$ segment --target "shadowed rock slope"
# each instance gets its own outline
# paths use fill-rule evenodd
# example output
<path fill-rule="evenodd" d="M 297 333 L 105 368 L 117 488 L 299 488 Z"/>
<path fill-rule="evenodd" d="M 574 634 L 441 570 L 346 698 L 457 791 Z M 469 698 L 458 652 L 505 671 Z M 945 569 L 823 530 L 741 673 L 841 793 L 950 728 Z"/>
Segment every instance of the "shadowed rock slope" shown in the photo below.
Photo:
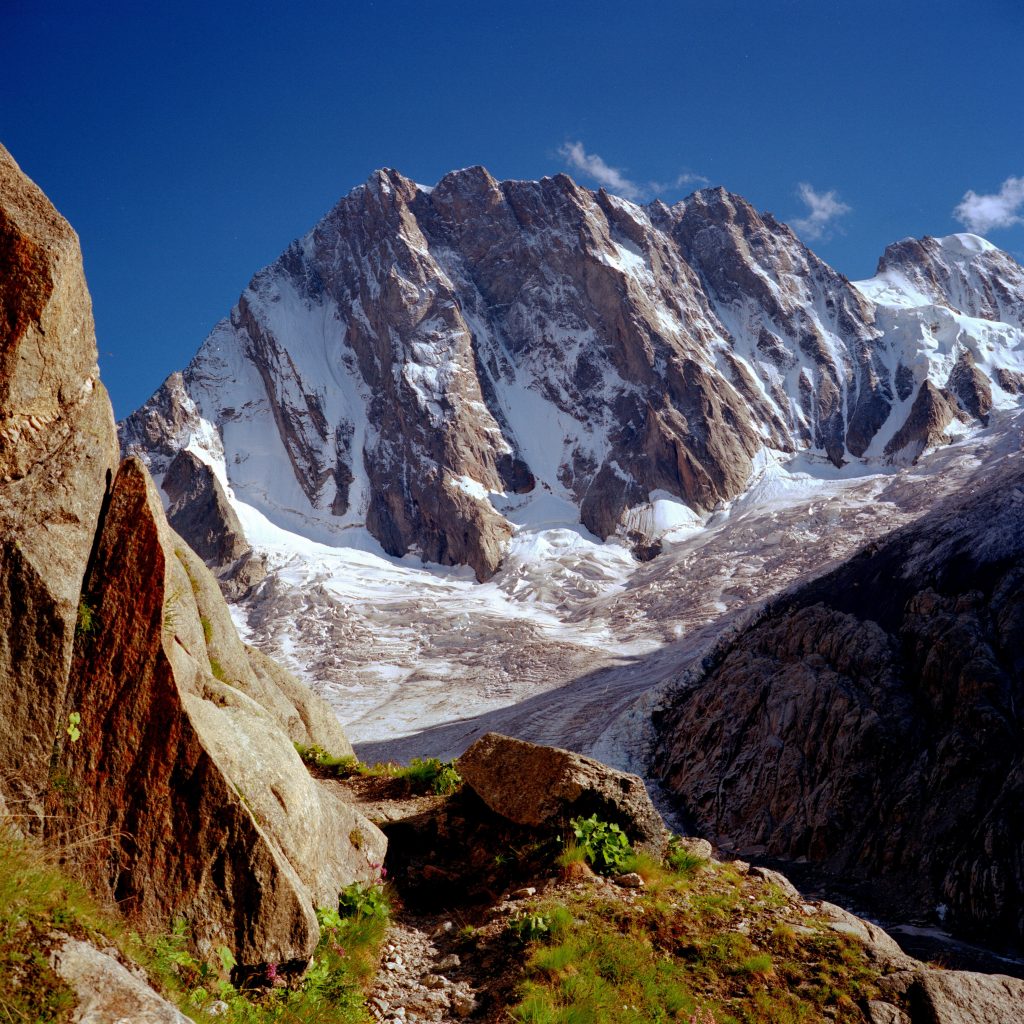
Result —
<path fill-rule="evenodd" d="M 876 906 L 928 912 L 943 903 L 954 926 L 992 940 L 1019 942 L 1024 935 L 1024 718 L 1024 456 L 1014 456 L 1000 480 L 961 496 L 879 544 L 873 544 L 837 570 L 770 603 L 748 626 L 719 646 L 698 677 L 685 680 L 658 711 L 657 771 L 702 829 L 729 847 L 775 858 L 806 858 L 848 878 L 871 880 Z"/>
<path fill-rule="evenodd" d="M 173 917 L 185 918 L 200 949 L 230 947 L 241 964 L 305 962 L 319 941 L 314 906 L 332 904 L 343 885 L 371 876 L 386 847 L 382 834 L 348 804 L 310 779 L 292 744 L 317 744 L 339 756 L 352 751 L 330 709 L 270 660 L 241 644 L 216 582 L 197 555 L 170 529 L 154 485 L 139 460 L 126 460 L 115 475 L 117 448 L 111 405 L 98 381 L 93 326 L 76 235 L 0 147 L 0 627 L 0 807 L 21 830 L 40 833 L 59 846 L 98 890 L 146 928 L 165 929 Z M 81 827 L 96 834 L 95 843 L 61 845 Z"/>

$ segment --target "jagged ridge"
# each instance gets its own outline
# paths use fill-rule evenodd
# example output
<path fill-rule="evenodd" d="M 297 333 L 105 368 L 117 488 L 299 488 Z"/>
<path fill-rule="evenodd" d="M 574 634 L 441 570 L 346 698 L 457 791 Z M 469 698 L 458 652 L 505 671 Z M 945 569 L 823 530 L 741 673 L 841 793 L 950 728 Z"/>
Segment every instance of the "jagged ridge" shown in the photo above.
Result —
<path fill-rule="evenodd" d="M 657 201 L 645 207 L 577 186 L 568 176 L 501 183 L 479 166 L 449 174 L 430 190 L 391 170 L 378 171 L 250 283 L 229 318 L 219 323 L 184 373 L 172 375 L 152 399 L 123 424 L 122 443 L 160 474 L 183 447 L 214 465 L 236 496 L 288 529 L 331 543 L 356 543 L 367 531 L 391 554 L 417 553 L 430 562 L 471 564 L 481 579 L 495 572 L 516 522 L 579 521 L 603 539 L 617 532 L 649 552 L 657 501 L 678 523 L 742 492 L 759 449 L 819 449 L 837 466 L 853 458 L 909 459 L 947 434 L 955 420 L 985 419 L 993 406 L 1014 404 L 1024 378 L 1024 334 L 1014 318 L 1022 271 L 1009 257 L 970 235 L 958 246 L 932 241 L 890 247 L 878 278 L 857 287 L 813 255 L 786 226 L 721 188 L 703 190 L 670 208 Z M 894 266 L 914 268 L 934 286 L 926 295 L 892 274 Z M 939 402 L 919 399 L 927 382 L 943 394 Z"/>

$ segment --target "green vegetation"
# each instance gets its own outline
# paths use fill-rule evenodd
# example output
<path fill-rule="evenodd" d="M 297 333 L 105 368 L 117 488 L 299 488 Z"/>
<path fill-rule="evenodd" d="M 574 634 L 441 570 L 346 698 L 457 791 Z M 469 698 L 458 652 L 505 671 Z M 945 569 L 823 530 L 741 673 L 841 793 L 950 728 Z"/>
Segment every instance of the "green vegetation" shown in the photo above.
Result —
<path fill-rule="evenodd" d="M 301 759 L 307 766 L 318 771 L 323 774 L 332 774 L 342 778 L 357 774 L 362 774 L 363 765 L 352 755 L 337 756 L 330 754 L 322 745 L 315 745 L 307 746 L 300 743 L 294 743 L 295 748 Z"/>
<path fill-rule="evenodd" d="M 83 597 L 80 600 L 77 613 L 76 628 L 76 637 L 86 637 L 92 635 L 96 630 L 98 626 L 97 616 L 95 610 L 89 602 Z"/>
<path fill-rule="evenodd" d="M 341 918 L 368 917 L 386 920 L 390 914 L 390 904 L 382 884 L 355 882 L 344 888 L 339 895 L 339 904 L 337 913 Z M 377 864 L 382 873 L 384 868 Z M 327 910 L 326 914 L 333 913 Z"/>
<path fill-rule="evenodd" d="M 587 818 L 580 817 L 570 821 L 577 845 L 583 852 L 585 859 L 597 870 L 604 873 L 619 873 L 632 869 L 627 867 L 633 852 L 626 836 L 618 825 L 601 820 L 595 814 Z"/>
<path fill-rule="evenodd" d="M 692 874 L 699 870 L 707 864 L 707 860 L 694 854 L 681 844 L 678 837 L 674 836 L 670 841 L 666 859 L 669 866 L 679 874 Z"/>
<path fill-rule="evenodd" d="M 0 820 L 0 1021 L 36 1024 L 69 1024 L 77 1000 L 49 964 L 52 931 L 59 930 L 89 941 L 102 948 L 113 945 L 143 968 L 154 987 L 195 1021 L 244 1024 L 372 1024 L 364 993 L 375 971 L 387 923 L 387 903 L 380 885 L 348 887 L 342 895 L 345 908 L 318 911 L 322 939 L 302 978 L 278 973 L 278 965 L 269 964 L 259 976 L 241 977 L 230 949 L 220 947 L 211 963 L 194 956 L 185 921 L 176 921 L 166 935 L 128 934 L 114 912 L 105 910 L 34 840 L 21 838 Z"/>
<path fill-rule="evenodd" d="M 80 739 L 81 735 L 80 724 L 81 726 L 81 714 L 76 711 L 71 711 L 68 716 L 68 723 L 65 730 L 71 742 L 74 743 Z"/>
<path fill-rule="evenodd" d="M 452 761 L 443 762 L 436 758 L 414 758 L 407 767 L 387 762 L 368 766 L 351 755 L 340 756 L 332 755 L 320 745 L 308 746 L 295 742 L 295 748 L 303 762 L 317 774 L 332 775 L 342 778 L 357 776 L 390 779 L 405 784 L 412 793 L 432 792 L 437 795 L 451 795 L 462 785 L 462 779 Z"/>
<path fill-rule="evenodd" d="M 413 758 L 408 766 L 394 769 L 390 774 L 395 778 L 406 781 L 416 792 L 429 790 L 438 795 L 451 795 L 462 785 L 462 778 L 458 773 L 453 762 L 442 762 L 437 758 Z"/>
<path fill-rule="evenodd" d="M 213 638 L 213 628 L 210 620 L 207 616 L 200 614 L 200 621 L 203 631 L 206 644 L 208 648 Z"/>
<path fill-rule="evenodd" d="M 53 861 L 34 842 L 20 838 L 0 820 L 0 1021 L 28 1021 L 41 1024 L 69 1021 L 75 1002 L 72 992 L 50 967 L 48 933 L 55 927 L 83 937 L 111 933 L 113 925 L 81 886 L 64 876 Z"/>
<path fill-rule="evenodd" d="M 780 907 L 777 890 L 729 866 L 680 856 L 681 847 L 674 843 L 664 865 L 637 853 L 619 863 L 644 875 L 647 885 L 626 898 L 607 897 L 592 889 L 567 890 L 562 902 L 538 901 L 523 908 L 508 924 L 511 932 L 527 949 L 526 973 L 511 1018 L 525 1024 L 667 1024 L 670 1020 L 697 1024 L 789 1024 L 863 1020 L 858 1004 L 874 996 L 876 975 L 861 945 L 831 930 L 826 923 L 801 916 L 798 924 L 789 924 L 790 906 Z M 562 867 L 578 863 L 582 842 L 563 848 Z"/>

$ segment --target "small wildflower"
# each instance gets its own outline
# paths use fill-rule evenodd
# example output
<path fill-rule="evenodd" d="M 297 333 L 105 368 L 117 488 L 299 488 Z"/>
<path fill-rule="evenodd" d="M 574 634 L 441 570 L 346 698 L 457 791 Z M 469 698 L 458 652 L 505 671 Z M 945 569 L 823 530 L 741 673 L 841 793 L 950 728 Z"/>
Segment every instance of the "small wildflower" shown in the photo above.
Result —
<path fill-rule="evenodd" d="M 273 982 L 277 977 L 277 969 L 278 965 L 275 963 L 268 963 L 266 971 L 267 981 Z"/>

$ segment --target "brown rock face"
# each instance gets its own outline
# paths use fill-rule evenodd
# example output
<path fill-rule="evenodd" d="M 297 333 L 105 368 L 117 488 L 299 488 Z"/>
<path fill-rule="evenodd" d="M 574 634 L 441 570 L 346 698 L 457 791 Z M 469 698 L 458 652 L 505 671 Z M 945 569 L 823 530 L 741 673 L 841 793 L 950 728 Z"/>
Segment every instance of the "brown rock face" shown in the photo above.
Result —
<path fill-rule="evenodd" d="M 162 481 L 162 487 L 171 502 L 167 515 L 169 524 L 217 575 L 221 590 L 228 600 L 243 599 L 266 575 L 266 564 L 263 557 L 254 553 L 246 538 L 241 524 L 214 471 L 190 451 L 182 449 L 172 460 Z"/>
<path fill-rule="evenodd" d="M 661 853 L 665 844 L 665 826 L 651 802 L 642 780 L 637 776 L 617 771 L 593 759 L 556 748 L 537 745 L 495 733 L 488 733 L 467 749 L 458 762 L 458 769 L 465 782 L 493 812 L 516 824 L 535 827 L 566 822 L 572 817 L 593 814 L 620 825 L 631 841 Z"/>
<path fill-rule="evenodd" d="M 951 372 L 947 387 L 957 398 L 961 406 L 969 415 L 987 425 L 992 405 L 992 396 L 991 385 L 988 378 L 977 368 L 973 356 L 966 350 L 958 360 Z"/>
<path fill-rule="evenodd" d="M 954 398 L 945 390 L 939 390 L 927 378 L 920 388 L 905 422 L 886 445 L 885 454 L 892 462 L 914 462 L 926 448 L 942 442 L 945 437 L 946 428 L 956 419 L 967 420 L 966 416 L 961 412 Z"/>
<path fill-rule="evenodd" d="M 658 770 L 704 831 L 729 846 L 783 858 L 805 857 L 849 878 L 871 878 L 879 906 L 927 913 L 943 902 L 955 927 L 1012 942 L 1024 937 L 1024 834 L 1018 808 L 1024 798 L 1024 733 L 1017 710 L 1024 695 L 1024 472 L 1018 465 L 984 491 L 963 497 L 861 553 L 840 569 L 774 602 L 737 636 L 723 643 L 700 675 L 668 700 L 659 715 Z"/>
<path fill-rule="evenodd" d="M 128 459 L 118 472 L 82 596 L 91 610 L 91 628 L 79 633 L 65 707 L 81 714 L 81 740 L 60 737 L 52 769 L 62 783 L 50 791 L 50 807 L 56 814 L 71 793 L 77 817 L 111 836 L 108 856 L 92 868 L 92 883 L 109 892 L 126 913 L 155 928 L 176 916 L 185 916 L 201 949 L 229 946 L 243 965 L 308 959 L 319 936 L 313 906 L 331 904 L 344 884 L 373 874 L 367 863 L 383 857 L 384 839 L 372 825 L 310 777 L 294 751 L 291 738 L 321 741 L 351 751 L 335 724 L 333 737 L 311 694 L 298 700 L 277 682 L 283 677 L 257 655 L 255 670 L 234 631 L 214 580 L 198 558 L 168 528 L 154 487 L 141 463 Z M 356 828 L 362 833 L 358 851 L 348 839 Z"/>
<path fill-rule="evenodd" d="M 110 402 L 98 380 L 93 322 L 76 234 L 0 145 L 0 581 L 0 765 L 0 788 L 12 813 L 38 813 L 46 786 L 52 742 L 61 729 L 60 715 L 71 662 L 79 595 L 105 491 L 118 457 Z"/>
<path fill-rule="evenodd" d="M 383 860 L 384 838 L 371 824 L 309 777 L 292 742 L 318 743 L 341 755 L 352 751 L 329 709 L 279 668 L 241 644 L 213 578 L 201 560 L 169 529 L 154 486 L 141 462 L 128 460 L 113 478 L 118 455 L 111 406 L 98 380 L 91 313 L 76 236 L 0 147 L 0 670 L 0 809 L 59 839 L 79 825 L 100 835 L 96 845 L 65 851 L 85 876 L 146 925 L 163 929 L 176 914 L 187 918 L 202 949 L 226 944 L 243 964 L 305 960 L 319 938 L 313 907 L 334 903 L 341 886 L 373 873 L 367 862 Z M 179 394 L 182 425 L 197 414 Z"/>

